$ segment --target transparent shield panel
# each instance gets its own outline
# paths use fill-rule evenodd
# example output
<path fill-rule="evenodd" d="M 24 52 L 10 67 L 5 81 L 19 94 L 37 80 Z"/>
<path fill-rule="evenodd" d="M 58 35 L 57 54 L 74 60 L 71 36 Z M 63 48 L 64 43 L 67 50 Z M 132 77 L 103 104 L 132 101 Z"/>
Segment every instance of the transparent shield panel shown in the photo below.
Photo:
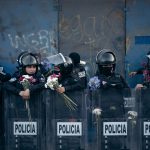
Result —
<path fill-rule="evenodd" d="M 55 95 L 54 91 L 53 91 L 49 89 L 48 89 L 46 90 L 45 91 L 45 95 L 46 111 L 46 123 L 45 121 L 46 127 L 46 149 L 50 149 L 51 148 L 53 150 L 53 149 L 55 150 L 55 144 L 54 146 L 55 140 L 55 136 L 54 138 L 55 132 L 53 123 L 53 119 L 55 115 L 55 108 L 54 106 L 55 102 L 56 98 L 55 100 Z"/>
<path fill-rule="evenodd" d="M 104 150 L 105 149 L 109 149 L 113 150 L 120 149 L 130 149 L 132 142 L 135 143 L 132 140 L 131 136 L 133 136 L 131 132 L 132 128 L 130 129 L 127 124 L 131 124 L 130 118 L 132 114 L 136 112 L 136 102 L 134 94 L 135 92 L 129 89 L 125 89 L 109 88 L 107 89 L 98 89 L 91 91 L 89 91 L 89 96 L 87 96 L 87 101 L 89 105 L 88 108 L 89 108 L 87 112 L 88 132 L 88 144 L 90 148 L 88 149 L 96 149 L 94 150 L 100 149 Z"/>
<path fill-rule="evenodd" d="M 86 94 L 84 90 L 78 91 L 74 91 L 66 93 L 66 94 L 76 105 L 75 109 L 69 109 L 71 108 L 67 105 L 66 105 L 64 97 L 63 97 L 54 91 L 50 90 L 47 90 L 46 109 L 46 137 L 47 141 L 46 144 L 48 149 L 51 144 L 52 149 L 58 150 L 60 149 L 69 150 L 74 149 L 72 150 L 81 149 L 85 149 L 86 145 L 87 134 L 86 123 L 86 109 L 85 105 L 86 103 L 85 98 L 85 94 Z"/>
<path fill-rule="evenodd" d="M 139 111 L 139 106 L 138 99 L 137 99 L 139 96 L 137 98 L 136 94 L 136 90 L 134 89 L 130 89 L 130 95 L 128 96 L 124 96 L 124 100 L 125 114 L 125 118 L 128 124 L 127 123 L 128 127 L 127 142 L 127 147 L 130 149 L 134 150 L 138 150 L 139 148 L 138 143 L 138 139 L 139 133 L 137 132 L 139 129 L 138 125 Z"/>
<path fill-rule="evenodd" d="M 108 119 L 100 119 L 99 122 L 97 120 L 97 125 L 99 125 L 96 130 L 97 136 L 97 145 L 96 149 L 102 149 L 100 150 L 107 149 L 116 150 L 123 149 L 127 149 L 127 136 L 128 130 L 127 125 L 127 121 L 123 119 L 110 118 Z"/>
<path fill-rule="evenodd" d="M 74 149 L 73 150 L 81 149 L 85 149 L 85 138 L 86 134 L 85 125 L 84 119 L 80 119 L 73 121 L 75 120 L 65 119 L 54 119 L 53 122 L 53 130 L 55 131 L 53 136 L 55 139 L 54 143 L 55 147 L 55 150 L 61 150 L 59 149 L 68 150 Z"/>
<path fill-rule="evenodd" d="M 150 89 L 148 88 L 143 88 L 141 89 L 136 91 L 136 95 L 138 100 L 139 110 L 138 108 L 139 112 L 138 127 L 139 128 L 138 145 L 142 150 L 146 150 L 150 149 L 150 144 L 149 146 L 150 138 L 150 107 L 149 103 L 150 99 Z"/>
<path fill-rule="evenodd" d="M 20 97 L 7 92 L 6 91 L 4 96 L 5 106 L 5 137 L 6 145 L 5 143 L 6 150 L 11 150 L 15 149 L 28 150 L 26 149 L 33 150 L 38 150 L 45 149 L 45 133 L 44 120 L 45 116 L 44 114 L 45 106 L 43 98 L 43 93 L 41 92 L 35 95 L 32 95 L 29 100 L 29 106 L 27 110 L 27 108 L 24 100 Z"/>

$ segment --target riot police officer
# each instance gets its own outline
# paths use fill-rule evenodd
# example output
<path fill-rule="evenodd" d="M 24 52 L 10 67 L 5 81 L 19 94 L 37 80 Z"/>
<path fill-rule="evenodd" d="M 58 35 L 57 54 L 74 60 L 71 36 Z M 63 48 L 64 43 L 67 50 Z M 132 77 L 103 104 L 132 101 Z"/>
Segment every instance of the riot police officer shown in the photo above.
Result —
<path fill-rule="evenodd" d="M 150 87 L 150 53 L 149 51 L 146 55 L 146 57 L 147 61 L 144 66 L 136 70 L 129 73 L 129 76 L 134 77 L 132 76 L 139 75 L 143 75 L 143 83 L 137 84 L 135 88 L 138 90 L 138 89 L 145 88 L 145 89 Z"/>
<path fill-rule="evenodd" d="M 56 102 L 55 107 L 55 118 L 58 119 L 64 119 L 68 121 L 77 121 L 83 119 L 82 116 L 82 107 L 83 101 L 84 95 L 83 97 L 84 91 L 85 87 L 86 89 L 85 81 L 86 75 L 84 71 L 84 70 L 81 69 L 80 65 L 78 65 L 74 66 L 74 65 L 71 58 L 66 56 L 65 57 L 65 61 L 64 63 L 59 65 L 61 77 L 59 79 L 59 83 L 63 86 L 56 89 L 58 93 L 65 93 L 76 105 L 75 110 L 73 109 L 69 109 L 65 103 L 65 102 L 62 97 L 61 98 L 58 94 L 57 98 L 55 95 L 56 100 L 54 101 Z M 73 150 L 81 149 L 83 145 L 81 147 L 81 137 L 73 137 L 67 138 L 67 136 L 65 141 L 65 138 L 62 138 L 62 149 L 75 149 Z"/>
<path fill-rule="evenodd" d="M 116 57 L 113 51 L 108 49 L 102 49 L 96 56 L 96 63 L 98 68 L 96 74 L 97 78 L 98 77 L 100 84 L 98 88 L 98 99 L 94 100 L 96 101 L 95 103 L 96 107 L 98 107 L 102 110 L 101 114 L 101 118 L 110 120 L 115 122 L 117 118 L 118 119 L 124 119 L 125 115 L 124 104 L 123 93 L 124 95 L 124 89 L 129 89 L 128 85 L 127 84 L 121 75 L 115 72 L 116 62 Z M 124 140 L 117 139 L 119 140 L 113 139 L 115 138 L 110 138 L 107 146 L 114 150 L 119 149 L 122 147 L 122 141 Z M 102 150 L 104 148 L 103 146 Z"/>
<path fill-rule="evenodd" d="M 84 68 L 79 63 L 79 61 L 76 62 L 71 60 L 74 60 L 70 58 L 66 56 L 65 55 L 66 62 L 60 65 L 60 69 L 61 75 L 60 82 L 63 86 L 64 88 L 63 92 L 72 91 L 76 90 L 76 91 L 80 90 L 79 91 L 86 88 L 86 73 Z M 61 86 L 60 89 L 63 89 Z"/>
<path fill-rule="evenodd" d="M 87 85 L 87 78 L 86 71 L 84 65 L 84 64 L 80 63 L 84 61 L 81 61 L 80 55 L 76 52 L 73 52 L 69 54 L 70 59 L 71 58 L 73 65 L 73 69 L 72 74 L 76 79 L 77 77 L 79 81 L 80 79 L 80 84 L 82 85 L 83 89 L 85 89 Z"/>
<path fill-rule="evenodd" d="M 101 92 L 104 97 L 104 98 L 100 100 L 100 105 L 103 111 L 102 115 L 105 117 L 109 118 L 114 117 L 123 117 L 124 115 L 124 110 L 123 94 L 123 90 L 129 88 L 127 84 L 121 75 L 117 73 L 115 73 L 116 62 L 116 58 L 114 53 L 110 50 L 106 49 L 104 49 L 97 54 L 96 58 L 96 62 L 98 66 L 98 69 L 96 74 L 98 77 L 100 81 L 100 88 Z M 109 97 L 108 99 L 108 96 L 111 96 L 111 98 Z"/>
<path fill-rule="evenodd" d="M 45 81 L 44 77 L 38 69 L 38 62 L 34 54 L 30 53 L 26 52 L 28 53 L 23 53 L 18 60 L 19 67 L 20 69 L 13 74 L 11 80 L 5 86 L 6 89 L 11 92 L 15 94 L 19 95 L 24 98 L 29 97 L 31 93 L 41 89 L 44 88 L 44 81 Z M 28 90 L 24 90 L 23 86 L 19 83 L 21 83 L 21 77 L 25 75 L 32 76 L 34 81 L 33 81 Z"/>
<path fill-rule="evenodd" d="M 10 141 L 12 137 L 13 137 L 9 131 L 11 127 L 10 126 L 10 120 L 18 120 L 16 121 L 23 120 L 27 121 L 32 122 L 32 119 L 37 121 L 38 123 L 40 119 L 40 123 L 39 130 L 38 128 L 39 134 L 34 138 L 38 138 L 42 136 L 41 141 L 45 138 L 45 105 L 43 97 L 45 86 L 45 79 L 43 75 L 38 69 L 39 69 L 38 65 L 38 61 L 33 53 L 25 53 L 19 57 L 19 68 L 12 76 L 11 80 L 10 80 L 6 83 L 4 87 L 5 87 L 6 93 L 4 98 L 6 98 L 6 106 L 10 106 L 11 105 L 13 107 L 8 107 L 5 116 L 6 116 L 5 121 L 7 127 L 6 129 L 7 137 L 6 137 L 8 142 Z M 33 143 L 33 137 L 32 139 L 28 137 L 23 137 L 17 136 L 19 137 L 16 137 L 18 141 L 18 148 L 25 149 L 33 149 L 39 146 L 44 146 L 44 142 L 34 143 L 35 144 L 30 144 L 31 142 Z M 9 146 L 13 148 L 14 145 L 10 142 Z M 8 118 L 12 118 L 11 119 L 8 121 Z M 26 144 L 24 144 L 25 142 L 26 140 Z"/>
<path fill-rule="evenodd" d="M 104 88 L 110 87 L 119 88 L 128 88 L 128 85 L 127 84 L 121 75 L 117 73 L 115 73 L 116 61 L 116 57 L 112 51 L 110 50 L 105 49 L 101 51 L 97 54 L 96 58 L 96 62 L 98 66 L 97 74 L 101 80 L 102 81 L 101 83 L 101 87 Z"/>
<path fill-rule="evenodd" d="M 9 80 L 10 80 L 11 76 L 9 73 L 5 72 L 4 67 L 0 67 L 0 149 L 4 149 L 4 128 L 3 124 L 4 126 L 3 120 L 4 122 L 4 117 L 3 119 L 4 115 L 3 116 L 4 113 L 4 108 L 3 93 L 3 84 Z"/>

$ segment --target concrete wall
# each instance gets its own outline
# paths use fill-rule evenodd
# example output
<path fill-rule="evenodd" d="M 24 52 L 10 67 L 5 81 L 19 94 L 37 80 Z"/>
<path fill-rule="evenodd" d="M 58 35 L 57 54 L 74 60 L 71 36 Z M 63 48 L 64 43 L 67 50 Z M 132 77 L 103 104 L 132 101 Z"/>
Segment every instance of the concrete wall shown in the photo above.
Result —
<path fill-rule="evenodd" d="M 114 0 L 116 1 L 108 0 L 75 0 L 77 1 L 71 0 L 60 0 L 61 9 L 59 13 L 59 30 L 60 36 L 59 40 L 60 44 L 60 50 L 67 55 L 71 52 L 74 51 L 78 52 L 83 60 L 86 60 L 90 68 L 91 74 L 96 71 L 95 61 L 95 57 L 98 51 L 102 49 L 110 49 L 114 51 L 117 57 L 117 70 L 124 76 L 124 67 L 125 45 L 125 14 L 124 12 L 125 2 L 120 0 Z"/>

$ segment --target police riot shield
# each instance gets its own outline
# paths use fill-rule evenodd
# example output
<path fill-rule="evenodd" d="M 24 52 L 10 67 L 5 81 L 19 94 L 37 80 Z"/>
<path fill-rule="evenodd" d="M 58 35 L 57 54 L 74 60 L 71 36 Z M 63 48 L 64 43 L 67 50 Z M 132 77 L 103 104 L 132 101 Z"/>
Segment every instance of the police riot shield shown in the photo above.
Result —
<path fill-rule="evenodd" d="M 150 141 L 150 104 L 149 106 L 150 100 L 150 89 L 148 88 L 143 88 L 139 90 L 136 90 L 136 96 L 138 101 L 139 107 L 138 111 L 139 115 L 139 120 L 138 124 L 139 130 L 138 143 L 139 148 L 140 146 L 140 150 L 146 150 L 150 149 L 149 143 Z"/>
<path fill-rule="evenodd" d="M 4 148 L 4 105 L 3 96 L 2 85 L 0 82 L 0 150 L 2 149 L 3 150 Z"/>
<path fill-rule="evenodd" d="M 135 111 L 136 104 L 134 94 L 131 89 L 118 89 L 112 88 L 114 89 L 98 89 L 91 91 L 89 91 L 89 95 L 87 98 L 90 100 L 86 100 L 89 102 L 90 106 L 88 110 L 88 128 L 88 141 L 89 149 L 100 150 L 108 149 L 112 150 L 129 149 L 132 145 L 131 141 L 132 142 L 134 143 L 130 137 L 129 131 L 133 130 L 128 127 L 128 126 L 131 122 L 129 121 L 130 113 L 136 112 Z"/>
<path fill-rule="evenodd" d="M 126 94 L 129 96 L 124 96 L 124 100 L 125 116 L 126 118 L 128 131 L 127 136 L 127 146 L 129 149 L 129 150 L 133 149 L 131 150 L 139 150 L 139 145 L 138 147 L 139 140 L 138 142 L 139 133 L 137 132 L 139 129 L 138 122 L 138 118 L 139 116 L 138 111 L 139 107 L 137 98 L 136 97 L 136 93 L 135 89 L 130 89 L 130 94 Z"/>
<path fill-rule="evenodd" d="M 55 91 L 49 90 L 49 97 L 51 98 L 50 102 L 46 104 L 47 110 L 46 118 L 47 126 L 47 134 L 48 134 L 52 133 L 52 137 L 47 136 L 47 148 L 50 142 L 52 142 L 53 143 L 52 148 L 53 146 L 52 150 L 58 150 L 60 149 L 65 150 L 69 150 L 73 149 L 74 150 L 85 149 L 86 143 L 86 134 L 87 136 L 86 129 L 86 125 L 85 106 L 85 94 L 84 90 L 78 91 L 66 92 L 65 98 L 63 95 L 59 94 Z M 70 98 L 70 100 L 74 102 L 69 104 L 65 101 L 69 101 L 66 98 L 66 96 Z M 50 114 L 52 115 L 47 115 Z"/>
<path fill-rule="evenodd" d="M 45 148 L 45 113 L 45 109 L 44 92 L 39 92 L 30 96 L 30 98 L 27 102 L 21 98 L 21 97 L 5 91 L 4 99 L 5 105 L 4 103 L 5 111 L 5 149 L 8 150 L 13 150 L 17 149 L 22 150 L 44 150 Z"/>

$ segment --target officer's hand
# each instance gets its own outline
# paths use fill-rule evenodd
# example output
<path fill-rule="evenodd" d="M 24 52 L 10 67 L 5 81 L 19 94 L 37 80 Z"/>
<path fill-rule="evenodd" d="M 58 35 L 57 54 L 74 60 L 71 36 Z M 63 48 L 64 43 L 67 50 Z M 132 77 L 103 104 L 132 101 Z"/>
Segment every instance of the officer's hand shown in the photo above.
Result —
<path fill-rule="evenodd" d="M 137 72 L 130 72 L 129 75 L 131 77 L 135 76 Z"/>
<path fill-rule="evenodd" d="M 24 91 L 20 91 L 19 94 L 22 98 L 26 100 L 30 98 L 27 96 L 25 96 L 25 92 Z"/>
<path fill-rule="evenodd" d="M 64 87 L 60 87 L 55 90 L 60 93 L 64 93 L 65 92 L 65 88 Z"/>
<path fill-rule="evenodd" d="M 19 94 L 22 98 L 24 91 L 20 91 Z"/>
<path fill-rule="evenodd" d="M 30 97 L 30 90 L 28 89 L 27 88 L 24 92 L 24 96 L 26 97 Z"/>
<path fill-rule="evenodd" d="M 142 84 L 137 84 L 135 88 L 135 90 L 139 90 L 144 87 Z"/>
<path fill-rule="evenodd" d="M 19 95 L 24 99 L 26 100 L 30 98 L 30 93 L 29 89 L 27 89 L 23 91 L 20 91 Z"/>
<path fill-rule="evenodd" d="M 108 83 L 106 81 L 102 81 L 102 85 L 106 85 Z"/>

